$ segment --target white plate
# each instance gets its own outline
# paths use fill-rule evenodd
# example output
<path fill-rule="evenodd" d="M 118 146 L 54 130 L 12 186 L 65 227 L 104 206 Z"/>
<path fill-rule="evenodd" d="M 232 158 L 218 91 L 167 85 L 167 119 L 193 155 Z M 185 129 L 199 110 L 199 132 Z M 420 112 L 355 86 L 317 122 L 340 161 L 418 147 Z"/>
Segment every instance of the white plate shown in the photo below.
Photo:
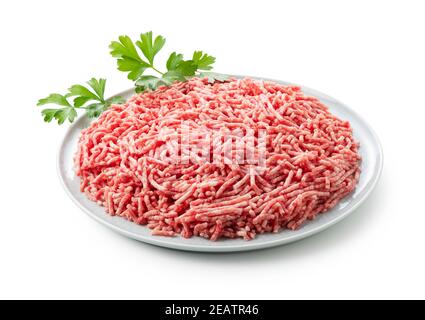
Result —
<path fill-rule="evenodd" d="M 360 143 L 360 153 L 362 157 L 360 180 L 354 192 L 345 198 L 334 208 L 324 214 L 317 216 L 315 220 L 307 222 L 296 231 L 284 230 L 278 233 L 274 233 L 258 235 L 254 240 L 248 241 L 241 239 L 225 239 L 214 242 L 198 237 L 187 239 L 180 237 L 168 237 L 152 236 L 149 229 L 145 226 L 141 226 L 119 217 L 113 217 L 108 215 L 103 207 L 89 200 L 79 189 L 79 178 L 74 174 L 73 159 L 77 145 L 78 138 L 81 130 L 89 125 L 90 120 L 84 116 L 79 118 L 68 130 L 61 144 L 58 157 L 58 170 L 61 181 L 66 191 L 73 201 L 85 212 L 97 221 L 117 232 L 134 239 L 151 244 L 169 248 L 192 251 L 207 252 L 230 252 L 254 250 L 286 244 L 302 239 L 322 231 L 346 217 L 356 209 L 366 198 L 375 186 L 380 176 L 383 163 L 383 152 L 379 141 L 376 135 L 369 125 L 358 115 L 352 110 L 340 102 L 331 97 L 310 88 L 302 87 L 304 93 L 318 98 L 329 107 L 331 112 L 343 119 L 350 121 L 355 137 Z M 120 94 L 126 98 L 134 94 L 133 90 L 128 90 Z M 263 79 L 273 81 L 288 85 L 290 83 L 269 79 Z"/>

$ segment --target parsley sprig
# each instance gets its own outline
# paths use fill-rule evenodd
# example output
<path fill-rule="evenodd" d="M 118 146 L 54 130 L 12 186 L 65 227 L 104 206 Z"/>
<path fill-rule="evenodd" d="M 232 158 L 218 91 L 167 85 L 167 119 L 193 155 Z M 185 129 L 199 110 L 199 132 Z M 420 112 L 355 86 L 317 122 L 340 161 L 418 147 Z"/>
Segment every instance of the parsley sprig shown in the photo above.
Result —
<path fill-rule="evenodd" d="M 185 60 L 183 54 L 172 52 L 169 57 L 166 63 L 166 71 L 160 71 L 154 64 L 155 57 L 163 47 L 166 41 L 164 37 L 159 35 L 154 38 L 152 32 L 141 33 L 139 40 L 134 43 L 129 36 L 124 35 L 119 37 L 118 41 L 112 41 L 109 47 L 111 55 L 117 59 L 118 70 L 128 73 L 127 77 L 135 82 L 136 88 L 136 92 L 142 92 L 146 90 L 153 90 L 162 85 L 168 86 L 177 81 L 184 81 L 193 76 L 208 77 L 210 82 L 225 80 L 225 76 L 210 72 L 201 72 L 211 70 L 216 58 L 201 51 L 194 51 L 191 59 Z M 156 73 L 156 75 L 144 74 L 148 69 Z M 137 48 L 142 52 L 142 58 Z"/>
<path fill-rule="evenodd" d="M 153 90 L 160 86 L 168 86 L 177 81 L 185 81 L 194 76 L 207 78 L 210 83 L 227 80 L 227 76 L 213 72 L 209 72 L 215 62 L 215 58 L 202 51 L 194 51 L 191 59 L 185 60 L 183 54 L 175 52 L 171 53 L 166 62 L 166 70 L 160 71 L 154 63 L 155 57 L 163 47 L 166 41 L 164 37 L 160 35 L 153 38 L 152 31 L 140 34 L 140 39 L 134 43 L 128 35 L 120 36 L 118 41 L 112 41 L 109 47 L 111 55 L 117 59 L 118 70 L 128 73 L 127 78 L 135 82 L 136 92 L 142 92 L 146 90 Z M 43 109 L 41 113 L 45 122 L 50 122 L 54 119 L 61 125 L 67 120 L 72 123 L 78 115 L 77 110 L 82 109 L 91 118 L 97 117 L 113 104 L 120 104 L 126 102 L 123 98 L 118 96 L 108 99 L 104 99 L 106 80 L 93 78 L 87 82 L 88 86 L 78 85 L 71 86 L 65 95 L 54 93 L 38 101 L 37 106 L 41 106 L 49 104 L 55 104 L 60 107 Z"/>
<path fill-rule="evenodd" d="M 65 95 L 54 93 L 38 101 L 37 106 L 41 106 L 49 104 L 55 104 L 61 107 L 59 108 L 50 108 L 41 110 L 45 122 L 51 122 L 54 118 L 61 125 L 67 120 L 72 123 L 76 119 L 78 109 L 83 109 L 90 118 L 98 117 L 99 115 L 113 104 L 118 104 L 126 102 L 122 97 L 118 96 L 109 99 L 105 99 L 104 96 L 106 83 L 106 79 L 98 79 L 92 78 L 87 83 L 89 87 L 77 84 L 70 87 Z"/>

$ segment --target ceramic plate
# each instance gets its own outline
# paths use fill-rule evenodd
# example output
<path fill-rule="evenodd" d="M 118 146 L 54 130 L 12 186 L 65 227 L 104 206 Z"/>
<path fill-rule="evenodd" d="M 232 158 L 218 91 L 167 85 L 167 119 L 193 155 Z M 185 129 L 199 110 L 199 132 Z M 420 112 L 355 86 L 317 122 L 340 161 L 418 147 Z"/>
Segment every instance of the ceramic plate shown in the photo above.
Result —
<path fill-rule="evenodd" d="M 315 90 L 305 87 L 301 87 L 304 93 L 318 98 L 329 107 L 330 111 L 339 117 L 349 121 L 352 125 L 355 139 L 361 143 L 359 151 L 362 157 L 360 180 L 354 192 L 345 198 L 334 208 L 324 214 L 318 215 L 315 220 L 306 222 L 301 228 L 295 231 L 285 230 L 275 233 L 258 235 L 255 239 L 248 241 L 241 239 L 225 239 L 214 242 L 198 237 L 187 239 L 180 237 L 168 237 L 152 236 L 149 229 L 145 226 L 141 226 L 119 217 L 113 217 L 108 215 L 103 207 L 87 199 L 85 195 L 79 191 L 79 178 L 74 174 L 73 159 L 77 145 L 78 138 L 81 130 L 90 124 L 90 120 L 86 116 L 81 117 L 70 126 L 60 146 L 58 158 L 58 170 L 61 181 L 67 193 L 80 209 L 96 220 L 109 228 L 126 236 L 144 242 L 163 247 L 183 250 L 205 252 L 232 252 L 253 250 L 272 247 L 290 243 L 310 236 L 326 229 L 349 215 L 364 201 L 374 188 L 379 178 L 383 163 L 383 155 L 380 143 L 372 128 L 355 112 L 344 104 L 329 96 Z M 128 90 L 120 94 L 126 98 L 134 94 L 133 90 Z M 288 85 L 289 83 L 275 80 L 271 80 Z M 262 78 L 250 77 L 258 79 Z"/>

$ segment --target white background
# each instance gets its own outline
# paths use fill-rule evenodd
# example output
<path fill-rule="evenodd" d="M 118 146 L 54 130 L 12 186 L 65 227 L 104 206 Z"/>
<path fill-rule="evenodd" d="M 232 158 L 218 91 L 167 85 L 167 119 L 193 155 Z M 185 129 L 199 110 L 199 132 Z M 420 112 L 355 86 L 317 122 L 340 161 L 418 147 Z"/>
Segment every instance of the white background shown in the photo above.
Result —
<path fill-rule="evenodd" d="M 425 9 L 423 1 L 252 1 L 15 1 L 0 1 L 1 154 L 0 159 L 0 298 L 253 298 L 425 298 L 425 187 L 424 183 L 425 133 Z M 115 70 L 115 63 L 108 53 L 108 44 L 122 33 L 135 37 L 149 29 L 167 37 L 165 52 L 180 51 L 189 54 L 197 48 L 217 56 L 216 71 L 276 78 L 305 85 L 327 93 L 343 101 L 367 119 L 381 138 L 385 155 L 383 176 L 372 195 L 353 215 L 325 232 L 300 242 L 274 249 L 238 254 L 197 254 L 162 249 L 130 240 L 114 233 L 89 218 L 72 203 L 60 186 L 55 166 L 58 145 L 68 126 L 44 123 L 35 104 L 37 100 L 52 92 L 62 92 L 72 84 L 84 82 L 93 76 L 108 78 L 107 93 L 112 94 L 132 86 L 124 74 Z"/>

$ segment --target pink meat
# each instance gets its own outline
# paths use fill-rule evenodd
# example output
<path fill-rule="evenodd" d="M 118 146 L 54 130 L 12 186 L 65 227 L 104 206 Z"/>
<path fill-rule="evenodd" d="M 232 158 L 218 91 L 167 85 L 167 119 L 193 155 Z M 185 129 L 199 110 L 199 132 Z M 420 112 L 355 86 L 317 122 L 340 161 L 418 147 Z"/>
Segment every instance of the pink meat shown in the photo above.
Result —
<path fill-rule="evenodd" d="M 117 215 L 139 224 L 148 225 L 154 235 L 169 236 L 180 234 L 184 237 L 199 236 L 214 240 L 224 237 L 251 239 L 258 233 L 277 232 L 282 228 L 294 229 L 333 207 L 355 188 L 360 174 L 360 157 L 358 153 L 358 144 L 353 138 L 350 124 L 332 115 L 318 99 L 304 95 L 299 87 L 248 79 L 211 83 L 204 79 L 196 79 L 136 95 L 123 105 L 114 105 L 82 132 L 75 157 L 76 173 L 81 179 L 81 190 L 92 200 L 104 206 L 110 215 Z M 164 156 L 185 142 L 181 124 L 183 120 L 191 129 L 204 128 L 212 132 L 225 129 L 258 132 L 262 130 L 266 132 L 265 170 L 256 175 L 252 174 L 252 165 L 248 163 L 236 164 L 223 158 L 223 163 L 192 161 L 200 158 L 199 152 L 191 151 L 176 155 L 173 163 L 164 162 Z M 192 145 L 203 146 L 206 140 L 200 137 L 190 140 Z M 250 147 L 241 154 L 257 151 Z M 241 150 L 231 149 L 232 156 Z M 216 140 L 212 148 L 219 148 Z M 259 140 L 259 135 L 255 134 L 254 140 Z"/>

